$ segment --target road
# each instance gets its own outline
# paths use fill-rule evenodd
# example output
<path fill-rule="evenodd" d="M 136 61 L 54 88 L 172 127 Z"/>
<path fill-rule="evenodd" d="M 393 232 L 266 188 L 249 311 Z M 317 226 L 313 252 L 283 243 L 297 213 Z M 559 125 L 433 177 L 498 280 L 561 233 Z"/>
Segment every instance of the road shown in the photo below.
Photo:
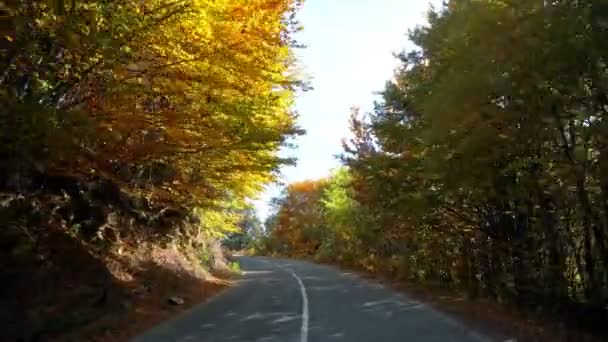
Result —
<path fill-rule="evenodd" d="M 438 312 L 427 306 L 384 287 L 335 268 L 299 261 L 279 259 L 242 257 L 240 261 L 244 274 L 235 287 L 204 303 L 175 319 L 156 327 L 134 340 L 135 342 L 202 341 L 224 342 L 233 341 L 288 342 L 311 342 L 338 341 L 353 342 L 432 341 L 477 342 L 494 340 L 467 328 L 456 320 Z"/>

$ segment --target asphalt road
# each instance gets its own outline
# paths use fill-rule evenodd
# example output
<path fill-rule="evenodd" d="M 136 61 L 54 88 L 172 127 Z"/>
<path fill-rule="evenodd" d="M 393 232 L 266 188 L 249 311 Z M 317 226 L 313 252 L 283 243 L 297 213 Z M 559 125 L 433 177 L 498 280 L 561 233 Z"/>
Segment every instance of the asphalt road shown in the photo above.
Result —
<path fill-rule="evenodd" d="M 291 260 L 243 257 L 239 260 L 244 273 L 236 286 L 173 320 L 156 327 L 134 340 L 138 342 L 199 341 L 321 342 L 328 341 L 363 342 L 421 341 L 426 342 L 436 341 L 475 342 L 495 340 L 467 328 L 456 320 L 438 312 L 427 306 L 384 287 L 332 267 Z"/>

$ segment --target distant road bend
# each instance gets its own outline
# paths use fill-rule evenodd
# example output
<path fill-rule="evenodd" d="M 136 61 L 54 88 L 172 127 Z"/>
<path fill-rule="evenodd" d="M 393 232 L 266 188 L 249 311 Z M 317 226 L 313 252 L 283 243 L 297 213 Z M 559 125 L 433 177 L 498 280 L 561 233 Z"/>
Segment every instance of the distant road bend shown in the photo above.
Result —
<path fill-rule="evenodd" d="M 297 261 L 256 257 L 242 257 L 239 261 L 245 274 L 235 287 L 173 320 L 156 327 L 137 338 L 134 342 L 197 341 L 228 342 L 249 341 L 272 342 L 323 342 L 327 341 L 366 342 L 420 341 L 425 342 L 478 342 L 495 340 L 467 328 L 459 322 L 424 305 L 388 289 L 332 267 Z"/>

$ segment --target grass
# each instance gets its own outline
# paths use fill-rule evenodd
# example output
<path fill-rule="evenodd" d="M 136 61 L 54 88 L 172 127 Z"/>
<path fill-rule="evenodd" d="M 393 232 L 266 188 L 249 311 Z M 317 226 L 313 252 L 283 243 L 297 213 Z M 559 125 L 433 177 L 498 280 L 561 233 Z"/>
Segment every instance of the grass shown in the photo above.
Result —
<path fill-rule="evenodd" d="M 230 271 L 237 274 L 241 274 L 242 272 L 241 268 L 239 263 L 235 261 L 233 261 L 229 263 L 229 265 Z"/>

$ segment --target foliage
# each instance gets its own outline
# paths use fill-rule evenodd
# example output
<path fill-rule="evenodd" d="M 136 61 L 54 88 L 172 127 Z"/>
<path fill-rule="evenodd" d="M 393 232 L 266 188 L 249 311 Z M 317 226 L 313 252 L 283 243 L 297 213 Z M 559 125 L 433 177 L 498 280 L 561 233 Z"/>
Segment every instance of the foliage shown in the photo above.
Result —
<path fill-rule="evenodd" d="M 227 235 L 224 241 L 224 245 L 230 249 L 240 251 L 251 247 L 253 240 L 261 237 L 263 233 L 262 228 L 262 224 L 255 212 L 252 208 L 247 208 L 239 213 L 239 221 L 236 230 L 228 234 Z"/>
<path fill-rule="evenodd" d="M 397 55 L 401 63 L 392 81 L 388 82 L 374 111 L 363 116 L 354 111 L 351 121 L 352 139 L 346 143 L 342 159 L 347 168 L 324 182 L 324 196 L 311 196 L 300 211 L 319 215 L 314 218 L 294 215 L 271 222 L 273 237 L 293 248 L 282 252 L 297 254 L 303 250 L 294 246 L 292 236 L 300 237 L 299 245 L 322 246 L 304 250 L 335 261 L 356 254 L 351 263 L 399 277 L 467 291 L 472 296 L 482 296 L 544 310 L 580 312 L 573 308 L 587 307 L 587 317 L 606 317 L 605 305 L 608 301 L 608 132 L 606 125 L 608 105 L 607 82 L 606 7 L 596 1 L 448 1 L 441 9 L 429 11 L 429 24 L 410 32 L 410 38 L 419 48 Z M 311 220 L 323 222 L 314 235 L 292 232 Z M 280 202 L 279 214 L 288 212 L 292 190 Z M 290 222 L 290 235 L 283 237 L 285 222 Z"/>
<path fill-rule="evenodd" d="M 229 267 L 230 271 L 234 273 L 239 274 L 242 272 L 241 269 L 240 264 L 237 262 L 231 262 L 229 265 Z"/>
<path fill-rule="evenodd" d="M 272 238 L 270 242 L 271 249 L 275 249 L 279 252 L 284 252 L 289 251 L 294 255 L 307 255 L 315 253 L 320 246 L 320 239 L 323 232 L 323 217 L 321 213 L 323 209 L 319 201 L 327 184 L 323 181 L 307 181 L 289 185 L 284 192 L 284 196 L 275 199 L 276 214 L 268 219 L 266 225 L 267 230 L 271 230 Z M 280 245 L 272 245 L 280 241 Z"/>
<path fill-rule="evenodd" d="M 174 236 L 222 235 L 235 230 L 240 217 L 236 210 L 274 179 L 280 166 L 291 163 L 278 155 L 279 149 L 292 137 L 303 132 L 295 125 L 296 115 L 292 110 L 293 94 L 304 84 L 295 76 L 293 50 L 297 45 L 291 35 L 300 28 L 293 17 L 301 4 L 299 0 L 238 0 L 226 1 L 192 0 L 46 1 L 14 0 L 1 5 L 0 78 L 0 175 L 2 188 L 7 191 L 36 192 L 50 175 L 70 176 L 80 184 L 103 181 L 138 200 L 139 210 L 188 214 L 201 225 L 190 222 L 181 227 L 194 227 L 187 232 L 173 231 Z M 79 192 L 66 191 L 72 198 Z"/>

